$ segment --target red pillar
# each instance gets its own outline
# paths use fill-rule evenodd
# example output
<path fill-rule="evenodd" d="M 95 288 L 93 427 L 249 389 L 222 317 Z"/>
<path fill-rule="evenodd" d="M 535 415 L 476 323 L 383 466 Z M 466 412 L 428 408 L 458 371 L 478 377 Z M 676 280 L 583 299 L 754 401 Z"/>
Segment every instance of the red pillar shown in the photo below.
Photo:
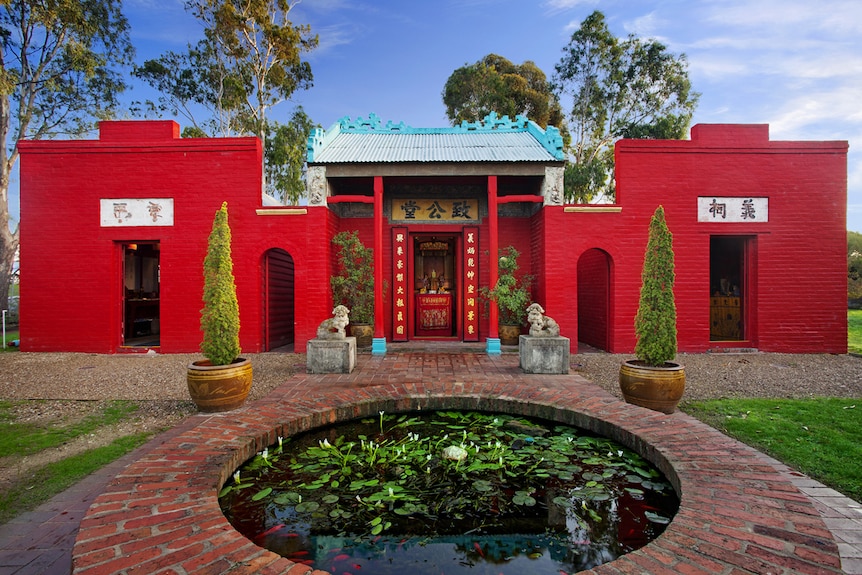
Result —
<path fill-rule="evenodd" d="M 383 180 L 382 176 L 375 176 L 373 184 L 374 200 L 373 208 L 374 230 L 374 281 L 375 289 L 374 334 L 372 344 L 372 354 L 386 354 L 386 344 L 384 326 L 384 313 L 383 290 L 384 281 L 383 266 Z"/>
<path fill-rule="evenodd" d="M 497 176 L 491 175 L 488 180 L 489 250 L 490 254 L 489 261 L 489 286 L 495 286 L 498 278 L 499 249 L 498 228 L 497 187 Z M 489 337 L 487 338 L 486 351 L 489 355 L 496 355 L 501 354 L 501 346 L 498 331 L 498 306 L 492 301 L 489 306 Z"/>

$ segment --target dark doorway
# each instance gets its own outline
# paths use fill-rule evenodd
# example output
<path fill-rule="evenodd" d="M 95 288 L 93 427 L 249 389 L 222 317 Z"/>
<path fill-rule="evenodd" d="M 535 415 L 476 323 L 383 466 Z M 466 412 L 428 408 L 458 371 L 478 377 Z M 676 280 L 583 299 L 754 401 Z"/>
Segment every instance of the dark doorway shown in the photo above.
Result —
<path fill-rule="evenodd" d="M 593 248 L 588 250 L 582 254 L 578 261 L 577 268 L 577 277 L 578 341 L 598 349 L 608 350 L 609 344 L 610 290 L 610 256 L 605 251 Z"/>
<path fill-rule="evenodd" d="M 266 351 L 293 344 L 295 336 L 294 327 L 294 315 L 295 269 L 293 257 L 282 249 L 272 249 L 266 252 L 264 259 L 265 347 Z"/>
<path fill-rule="evenodd" d="M 124 287 L 123 318 L 122 330 L 124 346 L 135 347 L 155 347 L 160 345 L 160 252 L 158 243 L 129 242 L 123 244 L 123 283 Z"/>
<path fill-rule="evenodd" d="M 710 241 L 710 341 L 741 341 L 746 339 L 745 319 L 746 315 L 746 238 L 731 236 L 711 236 Z"/>
<path fill-rule="evenodd" d="M 461 293 L 458 279 L 457 238 L 456 234 L 441 234 L 437 235 L 413 235 L 413 279 L 414 337 L 453 338 L 458 337 L 458 326 L 459 300 Z"/>

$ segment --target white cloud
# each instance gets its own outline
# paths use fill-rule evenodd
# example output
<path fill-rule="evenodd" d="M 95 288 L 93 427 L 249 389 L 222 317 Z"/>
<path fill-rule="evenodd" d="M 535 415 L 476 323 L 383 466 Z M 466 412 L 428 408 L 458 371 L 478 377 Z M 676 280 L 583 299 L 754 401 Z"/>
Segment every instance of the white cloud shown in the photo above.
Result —
<path fill-rule="evenodd" d="M 551 12 L 559 12 L 569 10 L 583 6 L 595 6 L 599 3 L 598 0 L 546 0 L 543 5 Z"/>

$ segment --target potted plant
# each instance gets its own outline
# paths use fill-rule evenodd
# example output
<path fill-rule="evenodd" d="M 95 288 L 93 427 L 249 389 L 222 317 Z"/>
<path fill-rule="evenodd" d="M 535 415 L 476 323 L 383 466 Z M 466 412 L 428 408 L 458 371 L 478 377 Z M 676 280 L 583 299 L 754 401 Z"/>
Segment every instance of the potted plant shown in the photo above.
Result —
<path fill-rule="evenodd" d="M 498 278 L 494 288 L 482 287 L 479 293 L 487 300 L 495 302 L 498 308 L 498 327 L 501 344 L 506 345 L 517 345 L 522 327 L 525 323 L 526 309 L 531 302 L 530 286 L 534 277 L 527 275 L 517 276 L 519 268 L 518 261 L 520 254 L 512 245 L 499 250 Z"/>
<path fill-rule="evenodd" d="M 252 384 L 252 366 L 248 359 L 240 358 L 239 330 L 240 326 L 238 305 L 231 253 L 231 232 L 228 222 L 227 201 L 216 211 L 203 268 L 204 272 L 203 308 L 201 312 L 201 328 L 203 335 L 201 350 L 206 359 L 193 362 L 188 366 L 187 382 L 190 394 L 200 410 L 206 412 L 218 412 L 231 410 L 240 406 L 246 399 Z"/>
<path fill-rule="evenodd" d="M 341 231 L 333 237 L 332 242 L 337 248 L 337 273 L 330 278 L 334 306 L 343 305 L 350 310 L 350 322 L 349 327 L 351 335 L 357 338 L 357 347 L 368 347 L 372 345 L 374 314 L 374 283 L 373 250 L 365 246 L 359 238 L 357 231 Z"/>
<path fill-rule="evenodd" d="M 677 351 L 676 311 L 673 291 L 675 275 L 672 235 L 667 226 L 663 207 L 659 205 L 651 219 L 642 272 L 642 282 L 638 309 L 635 319 L 635 329 L 637 340 L 635 350 L 636 360 L 629 360 L 622 364 L 619 378 L 621 390 L 626 401 L 638 405 L 666 413 L 672 413 L 683 394 L 685 385 L 685 374 L 683 365 L 673 362 Z"/>

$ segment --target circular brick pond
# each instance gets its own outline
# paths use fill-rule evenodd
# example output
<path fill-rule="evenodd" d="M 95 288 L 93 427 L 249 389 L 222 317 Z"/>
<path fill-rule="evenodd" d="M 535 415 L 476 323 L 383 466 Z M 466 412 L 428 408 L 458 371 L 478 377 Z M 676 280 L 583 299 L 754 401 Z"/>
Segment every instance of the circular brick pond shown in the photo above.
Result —
<path fill-rule="evenodd" d="M 578 376 L 523 375 L 510 358 L 495 359 L 479 354 L 450 359 L 451 369 L 434 369 L 434 379 L 422 367 L 422 353 L 369 358 L 351 375 L 303 375 L 294 377 L 264 399 L 227 414 L 194 416 L 180 432 L 165 436 L 165 440 L 119 474 L 93 504 L 81 524 L 73 555 L 75 574 L 154 573 L 246 573 L 301 575 L 324 574 L 265 550 L 236 532 L 221 512 L 217 498 L 218 489 L 241 463 L 281 437 L 341 421 L 379 414 L 442 409 L 477 410 L 527 416 L 573 425 L 618 441 L 648 459 L 666 475 L 681 498 L 679 511 L 664 533 L 649 545 L 590 571 L 597 574 L 648 573 L 780 574 L 803 573 L 841 573 L 838 549 L 811 502 L 756 452 L 682 413 L 666 415 L 624 403 Z"/>

